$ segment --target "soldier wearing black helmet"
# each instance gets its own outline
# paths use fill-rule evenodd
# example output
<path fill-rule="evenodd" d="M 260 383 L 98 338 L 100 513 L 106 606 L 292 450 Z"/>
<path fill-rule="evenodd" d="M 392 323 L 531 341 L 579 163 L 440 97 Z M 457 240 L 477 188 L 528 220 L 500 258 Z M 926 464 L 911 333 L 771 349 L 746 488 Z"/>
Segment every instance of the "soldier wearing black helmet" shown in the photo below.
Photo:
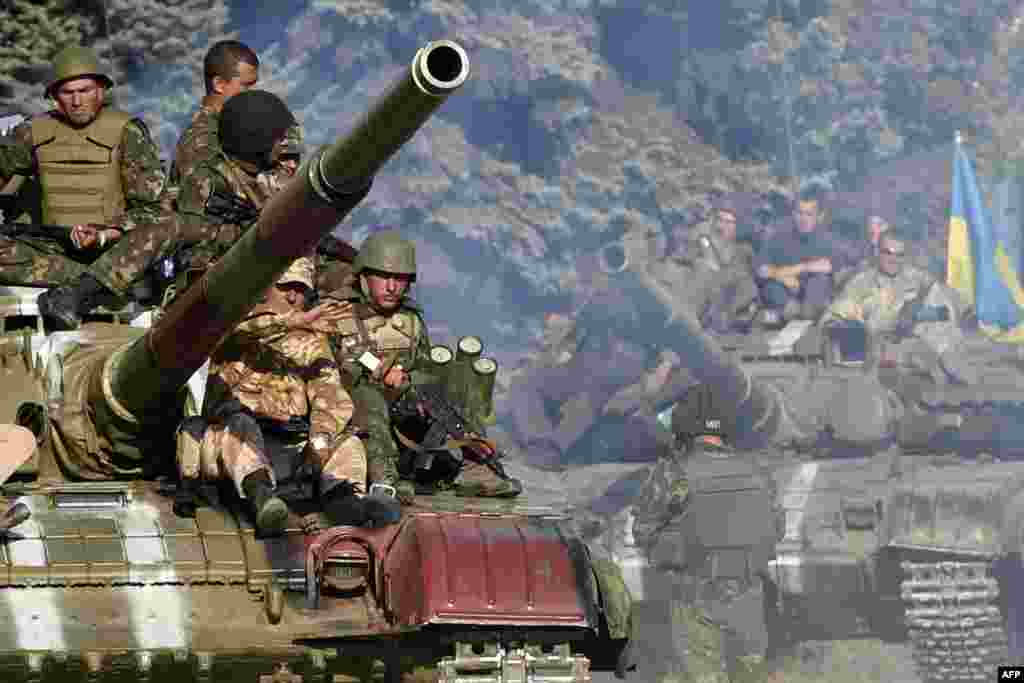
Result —
<path fill-rule="evenodd" d="M 71 285 L 59 287 L 42 294 L 39 300 L 40 311 L 55 328 L 75 328 L 83 316 L 97 306 L 128 296 L 132 286 L 149 267 L 187 246 L 187 255 L 177 260 L 190 270 L 200 271 L 227 250 L 256 219 L 273 191 L 258 179 L 259 173 L 273 167 L 282 151 L 287 131 L 296 122 L 289 109 L 277 96 L 264 91 L 250 90 L 234 96 L 225 104 L 219 120 L 221 150 L 196 167 L 183 181 L 174 212 L 168 208 L 156 219 L 131 231 L 130 236 L 101 257 Z M 235 204 L 245 209 L 228 213 L 211 211 L 213 200 Z"/>
<path fill-rule="evenodd" d="M 14 180 L 22 199 L 36 193 L 38 206 L 25 206 L 32 222 L 71 227 L 70 244 L 55 235 L 53 239 L 26 238 L 0 239 L 0 282 L 31 285 L 68 282 L 85 271 L 85 264 L 98 255 L 98 248 L 121 239 L 133 222 L 157 215 L 165 180 L 158 149 L 143 121 L 108 105 L 108 96 L 115 83 L 100 67 L 96 54 L 88 48 L 73 45 L 56 54 L 53 64 L 53 77 L 45 92 L 54 103 L 54 108 L 17 126 L 13 132 L 14 144 L 0 146 L 0 188 Z"/>
<path fill-rule="evenodd" d="M 654 466 L 634 505 L 633 536 L 647 558 L 643 591 L 647 602 L 641 606 L 641 622 L 662 624 L 652 638 L 665 638 L 657 647 L 668 654 L 656 673 L 661 680 L 712 682 L 771 680 L 763 655 L 768 637 L 764 627 L 759 569 L 766 568 L 776 537 L 770 494 L 752 457 L 735 451 L 731 443 L 736 433 L 736 414 L 711 385 L 699 384 L 690 388 L 673 410 L 672 425 L 678 447 Z"/>

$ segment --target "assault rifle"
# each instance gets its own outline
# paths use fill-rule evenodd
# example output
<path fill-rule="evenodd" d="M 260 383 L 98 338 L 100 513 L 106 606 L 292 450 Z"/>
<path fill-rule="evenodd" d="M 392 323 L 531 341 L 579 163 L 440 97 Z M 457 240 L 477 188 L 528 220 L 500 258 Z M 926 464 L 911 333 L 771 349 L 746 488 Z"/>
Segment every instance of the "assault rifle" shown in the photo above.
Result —
<path fill-rule="evenodd" d="M 67 226 L 39 224 L 17 223 L 0 223 L 0 236 L 13 239 L 24 238 L 42 239 L 60 244 L 68 254 L 72 255 L 80 251 L 71 238 L 71 227 Z"/>
<path fill-rule="evenodd" d="M 505 472 L 499 461 L 504 455 L 493 442 L 482 437 L 483 431 L 472 426 L 448 398 L 442 386 L 431 384 L 427 385 L 410 386 L 397 400 L 393 401 L 390 408 L 393 422 L 400 425 L 410 421 L 426 422 L 426 430 L 417 443 L 399 433 L 399 440 L 411 451 L 412 469 L 416 471 L 428 471 L 432 469 L 436 453 L 455 447 L 460 448 L 465 456 L 489 467 L 504 478 Z"/>
<path fill-rule="evenodd" d="M 252 202 L 242 199 L 235 195 L 218 190 L 214 190 L 209 197 L 205 206 L 205 214 L 222 222 L 243 226 L 250 224 L 259 217 L 260 211 Z"/>

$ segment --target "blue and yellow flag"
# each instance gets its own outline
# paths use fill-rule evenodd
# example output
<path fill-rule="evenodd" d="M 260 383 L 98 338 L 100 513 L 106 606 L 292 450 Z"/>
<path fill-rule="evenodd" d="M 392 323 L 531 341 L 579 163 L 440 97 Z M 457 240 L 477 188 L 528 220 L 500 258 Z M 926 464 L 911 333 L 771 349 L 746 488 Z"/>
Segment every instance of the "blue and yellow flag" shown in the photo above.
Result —
<path fill-rule="evenodd" d="M 999 341 L 1024 343 L 1024 295 L 1014 263 L 1010 258 L 1008 246 L 1011 242 L 1008 235 L 1009 225 L 1004 221 L 992 222 L 982 198 L 972 165 L 958 136 L 955 146 L 952 195 L 947 252 L 947 284 L 961 293 L 965 300 L 974 302 L 977 316 L 982 329 L 990 336 Z"/>

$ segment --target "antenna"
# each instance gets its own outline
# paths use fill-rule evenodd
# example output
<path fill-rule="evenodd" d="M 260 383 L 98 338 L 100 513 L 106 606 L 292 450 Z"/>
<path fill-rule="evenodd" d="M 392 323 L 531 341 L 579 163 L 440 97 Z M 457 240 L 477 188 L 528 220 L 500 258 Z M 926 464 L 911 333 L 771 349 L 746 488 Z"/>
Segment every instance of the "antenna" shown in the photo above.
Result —
<path fill-rule="evenodd" d="M 787 55 L 783 52 L 783 69 L 784 117 L 785 129 L 787 141 L 789 173 L 793 183 L 793 195 L 798 196 L 800 181 L 796 166 L 795 153 L 792 135 L 792 103 L 791 98 L 792 84 Z M 781 0 L 776 0 L 776 8 L 778 20 L 782 23 Z"/>

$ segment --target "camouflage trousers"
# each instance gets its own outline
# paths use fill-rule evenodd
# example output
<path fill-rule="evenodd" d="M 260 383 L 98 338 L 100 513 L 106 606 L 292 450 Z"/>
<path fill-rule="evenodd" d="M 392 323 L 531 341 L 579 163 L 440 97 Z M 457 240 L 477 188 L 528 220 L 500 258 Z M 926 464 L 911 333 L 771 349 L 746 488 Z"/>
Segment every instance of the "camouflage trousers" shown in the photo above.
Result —
<path fill-rule="evenodd" d="M 365 444 L 368 475 L 370 481 L 395 485 L 399 478 L 397 466 L 399 455 L 399 447 L 393 436 L 388 402 L 381 392 L 365 383 L 355 385 L 351 392 L 354 403 L 359 406 L 366 421 L 362 426 L 368 434 Z"/>
<path fill-rule="evenodd" d="M 729 614 L 729 596 L 721 594 L 706 581 L 686 573 L 679 568 L 662 568 L 649 567 L 644 573 L 644 600 L 637 605 L 638 640 L 645 643 L 639 665 L 648 660 L 652 668 L 649 678 L 664 683 L 763 683 L 770 680 L 772 665 L 737 629 L 742 630 L 749 615 Z M 761 618 L 759 609 L 756 618 Z"/>
<path fill-rule="evenodd" d="M 63 248 L 57 243 L 42 239 L 22 238 L 12 239 L 0 237 L 0 283 L 14 285 L 47 287 L 74 282 L 79 276 L 88 270 L 87 266 L 67 256 Z"/>
<path fill-rule="evenodd" d="M 214 242 L 228 246 L 238 239 L 241 231 L 237 226 L 202 222 L 195 217 L 172 213 L 161 215 L 154 223 L 140 224 L 129 231 L 115 244 L 89 267 L 89 273 L 110 290 L 122 296 L 128 293 L 132 285 L 142 277 L 146 271 L 162 259 L 167 258 L 183 245 Z"/>
<path fill-rule="evenodd" d="M 366 452 L 362 442 L 357 436 L 345 434 L 315 462 L 307 462 L 306 440 L 285 441 L 264 433 L 254 418 L 245 413 L 235 413 L 222 421 L 212 422 L 202 417 L 189 417 L 184 420 L 179 428 L 177 442 L 177 462 L 180 475 L 187 480 L 203 479 L 207 480 L 230 479 L 243 499 L 242 481 L 250 474 L 265 470 L 273 482 L 299 478 L 306 467 L 312 465 L 319 479 L 319 490 L 321 495 L 343 482 L 350 482 L 358 493 L 366 492 Z"/>

